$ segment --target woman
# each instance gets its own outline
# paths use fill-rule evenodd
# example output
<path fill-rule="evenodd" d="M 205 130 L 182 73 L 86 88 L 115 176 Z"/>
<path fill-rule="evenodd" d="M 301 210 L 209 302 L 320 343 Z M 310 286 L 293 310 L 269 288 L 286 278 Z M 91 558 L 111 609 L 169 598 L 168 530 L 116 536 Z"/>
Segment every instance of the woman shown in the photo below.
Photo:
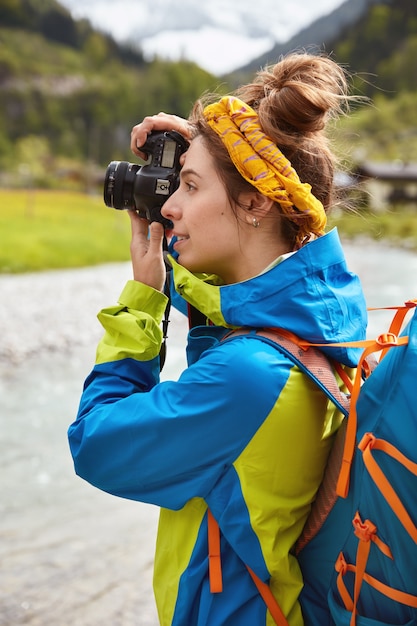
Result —
<path fill-rule="evenodd" d="M 150 130 L 177 130 L 192 141 L 183 158 L 179 189 L 163 204 L 162 215 L 173 222 L 171 261 L 176 292 L 205 315 L 209 323 L 191 329 L 187 348 L 188 366 L 177 381 L 159 382 L 160 323 L 168 300 L 163 293 L 165 270 L 162 253 L 163 226 L 147 222 L 131 212 L 133 280 L 124 288 L 118 304 L 98 314 L 106 333 L 98 347 L 96 364 L 85 385 L 77 419 L 68 431 L 76 472 L 98 488 L 119 496 L 161 506 L 155 562 L 154 586 L 161 625 L 253 626 L 273 623 L 246 566 L 267 583 L 291 626 L 304 624 L 297 598 L 302 586 L 300 570 L 291 550 L 303 527 L 322 476 L 334 433 L 340 424 L 340 416 L 317 387 L 274 346 L 250 332 L 226 336 L 231 328 L 257 329 L 279 327 L 315 343 L 359 340 L 365 337 L 366 311 L 359 280 L 348 271 L 336 231 L 325 234 L 326 212 L 333 205 L 333 157 L 323 133 L 327 122 L 347 100 L 344 72 L 327 57 L 292 54 L 265 71 L 233 97 L 225 97 L 209 105 L 197 103 L 188 122 L 165 113 L 146 118 L 132 130 L 132 150 L 138 154 Z M 207 527 L 208 509 L 220 525 L 223 592 L 211 593 L 209 584 Z M 335 357 L 350 368 L 357 363 L 357 351 L 340 348 Z"/>

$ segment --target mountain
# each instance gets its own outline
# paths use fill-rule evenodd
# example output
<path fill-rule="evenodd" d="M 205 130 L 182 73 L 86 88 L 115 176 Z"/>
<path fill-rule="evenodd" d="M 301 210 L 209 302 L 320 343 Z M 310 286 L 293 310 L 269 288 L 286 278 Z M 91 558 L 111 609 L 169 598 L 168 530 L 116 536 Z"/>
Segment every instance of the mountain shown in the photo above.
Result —
<path fill-rule="evenodd" d="M 303 48 L 327 48 L 326 43 L 335 40 L 342 35 L 343 31 L 359 20 L 366 12 L 371 5 L 380 2 L 389 2 L 392 0 L 347 0 L 341 5 L 328 14 L 319 18 L 307 27 L 300 30 L 292 37 L 284 42 L 278 43 L 264 54 L 238 69 L 239 72 L 252 72 L 274 61 L 282 55 L 292 50 Z"/>
<path fill-rule="evenodd" d="M 345 66 L 354 79 L 355 90 L 364 95 L 373 97 L 378 91 L 392 97 L 401 90 L 415 90 L 417 86 L 416 80 L 417 70 L 417 5 L 414 0 L 349 0 L 327 15 L 320 18 L 286 42 L 275 46 L 269 51 L 224 78 L 234 86 L 249 79 L 259 68 L 274 62 L 281 56 L 293 50 L 302 48 L 314 51 L 323 50 L 331 54 L 336 61 Z"/>

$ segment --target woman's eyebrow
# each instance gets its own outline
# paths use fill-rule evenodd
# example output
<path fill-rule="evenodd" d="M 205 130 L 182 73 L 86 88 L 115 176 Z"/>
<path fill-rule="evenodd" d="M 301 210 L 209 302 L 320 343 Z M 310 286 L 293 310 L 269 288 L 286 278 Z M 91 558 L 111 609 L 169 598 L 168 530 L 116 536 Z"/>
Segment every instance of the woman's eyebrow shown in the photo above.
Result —
<path fill-rule="evenodd" d="M 197 172 L 191 168 L 186 168 L 188 169 L 182 169 L 180 172 L 180 176 L 183 177 L 189 175 L 193 175 L 199 177 L 197 178 L 201 178 L 201 175 Z"/>

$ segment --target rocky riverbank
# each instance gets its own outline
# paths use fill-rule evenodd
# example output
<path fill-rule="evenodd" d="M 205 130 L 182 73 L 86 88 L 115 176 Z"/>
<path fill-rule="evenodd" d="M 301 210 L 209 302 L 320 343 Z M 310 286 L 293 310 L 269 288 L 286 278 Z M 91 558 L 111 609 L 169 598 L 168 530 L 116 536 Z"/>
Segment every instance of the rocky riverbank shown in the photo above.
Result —
<path fill-rule="evenodd" d="M 0 326 L 3 330 L 0 345 L 0 362 L 20 363 L 26 358 L 40 353 L 73 351 L 77 348 L 94 344 L 100 335 L 101 331 L 96 319 L 96 313 L 107 303 L 112 304 L 117 298 L 125 281 L 131 277 L 130 263 L 124 264 L 112 264 L 76 270 L 51 271 L 29 274 L 0 276 L 1 305 L 0 310 Z"/>

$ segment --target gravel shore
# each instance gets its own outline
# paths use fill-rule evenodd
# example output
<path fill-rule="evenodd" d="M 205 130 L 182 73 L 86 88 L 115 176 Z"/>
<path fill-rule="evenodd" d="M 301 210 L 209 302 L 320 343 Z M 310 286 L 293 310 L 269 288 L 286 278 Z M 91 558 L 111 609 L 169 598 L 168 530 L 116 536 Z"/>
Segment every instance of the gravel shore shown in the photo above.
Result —
<path fill-rule="evenodd" d="M 96 319 L 97 312 L 108 303 L 115 302 L 126 280 L 131 277 L 131 265 L 127 263 L 105 265 L 74 270 L 64 270 L 18 275 L 0 275 L 0 291 L 2 304 L 0 308 L 0 325 L 3 330 L 0 346 L 0 362 L 20 363 L 28 357 L 41 353 L 71 350 L 95 344 L 101 333 L 101 329 Z"/>

